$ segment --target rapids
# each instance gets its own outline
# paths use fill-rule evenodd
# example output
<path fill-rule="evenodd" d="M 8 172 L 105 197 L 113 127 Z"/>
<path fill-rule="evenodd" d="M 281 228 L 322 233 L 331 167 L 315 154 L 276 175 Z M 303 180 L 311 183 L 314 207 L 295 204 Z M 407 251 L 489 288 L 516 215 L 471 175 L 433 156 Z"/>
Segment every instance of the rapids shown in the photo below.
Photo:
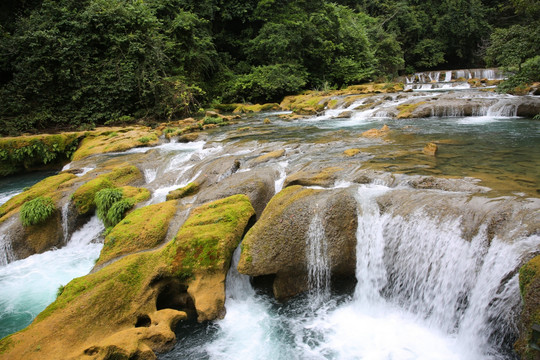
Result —
<path fill-rule="evenodd" d="M 168 192 L 202 179 L 209 192 L 236 175 L 272 174 L 271 187 L 276 194 L 290 184 L 293 174 L 318 174 L 324 169 L 337 169 L 330 182 L 317 184 L 317 189 L 344 188 L 354 191 L 358 212 L 355 282 L 332 282 L 321 215 L 315 210 L 306 237 L 306 260 L 309 276 L 310 291 L 281 303 L 274 299 L 268 286 L 235 270 L 240 254 L 238 247 L 226 280 L 226 318 L 200 324 L 188 320 L 177 325 L 177 344 L 171 352 L 159 355 L 160 359 L 445 359 L 474 360 L 513 359 L 512 345 L 517 335 L 516 325 L 521 306 L 518 284 L 518 268 L 540 249 L 539 231 L 527 226 L 538 222 L 540 171 L 540 122 L 515 116 L 514 98 L 469 90 L 456 93 L 418 92 L 389 96 L 373 109 L 364 109 L 366 98 L 347 103 L 318 115 L 291 120 L 284 112 L 251 115 L 238 124 L 211 130 L 193 143 L 165 142 L 155 148 L 138 148 L 123 153 L 105 154 L 71 163 L 66 167 L 90 172 L 113 157 L 139 166 L 152 196 L 143 206 L 164 201 Z M 103 227 L 95 217 L 71 236 L 66 246 L 18 261 L 10 252 L 9 236 L 0 236 L 0 330 L 0 338 L 24 327 L 53 300 L 59 286 L 90 271 L 100 252 Z M 432 99 L 439 96 L 446 100 L 447 107 L 433 108 L 432 118 L 396 119 L 391 110 L 413 98 Z M 411 87 L 420 81 L 454 84 L 456 79 L 478 75 L 453 71 L 410 77 Z M 462 108 L 453 107 L 454 99 L 479 101 L 473 116 L 465 117 Z M 387 124 L 391 130 L 385 139 L 363 137 L 360 133 Z M 497 228 L 487 217 L 501 208 L 507 221 Z M 0 184 L 0 200 L 5 201 L 27 185 L 15 189 Z M 436 158 L 423 154 L 421 148 L 433 141 L 439 148 Z M 284 149 L 284 155 L 260 161 L 260 156 Z M 184 205 L 196 204 L 201 194 L 182 200 Z M 359 149 L 355 156 L 344 156 L 345 149 Z M 501 74 L 479 74 L 498 78 Z"/>

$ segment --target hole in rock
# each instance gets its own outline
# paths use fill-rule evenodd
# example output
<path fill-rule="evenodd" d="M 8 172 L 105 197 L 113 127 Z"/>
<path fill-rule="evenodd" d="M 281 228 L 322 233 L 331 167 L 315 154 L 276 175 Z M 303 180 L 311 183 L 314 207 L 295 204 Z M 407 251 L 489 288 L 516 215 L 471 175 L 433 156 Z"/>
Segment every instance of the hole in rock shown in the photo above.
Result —
<path fill-rule="evenodd" d="M 151 324 L 151 320 L 149 316 L 145 314 L 146 315 L 139 315 L 136 322 L 135 327 L 149 327 Z"/>
<path fill-rule="evenodd" d="M 189 318 L 196 316 L 196 312 L 194 302 L 187 292 L 187 287 L 179 282 L 177 279 L 162 279 L 158 285 L 158 295 L 156 301 L 156 310 L 169 309 L 173 309 L 186 312 Z"/>

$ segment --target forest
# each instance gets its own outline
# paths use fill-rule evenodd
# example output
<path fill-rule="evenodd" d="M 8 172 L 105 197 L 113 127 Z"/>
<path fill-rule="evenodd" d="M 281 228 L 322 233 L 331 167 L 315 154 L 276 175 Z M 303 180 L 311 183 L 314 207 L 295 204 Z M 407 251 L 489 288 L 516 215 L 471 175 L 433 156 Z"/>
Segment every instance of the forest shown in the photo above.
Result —
<path fill-rule="evenodd" d="M 372 81 L 388 82 L 400 75 L 423 70 L 494 66 L 504 67 L 511 75 L 498 91 L 510 91 L 521 84 L 540 81 L 540 1 L 514 0 L 362 0 L 356 1 L 292 0 L 6 0 L 0 4 L 0 133 L 7 135 L 55 129 L 88 129 L 95 126 L 127 123 L 140 119 L 167 120 L 198 113 L 201 107 L 219 103 L 279 101 L 284 95 L 297 93 L 306 89 L 323 90 Z"/>

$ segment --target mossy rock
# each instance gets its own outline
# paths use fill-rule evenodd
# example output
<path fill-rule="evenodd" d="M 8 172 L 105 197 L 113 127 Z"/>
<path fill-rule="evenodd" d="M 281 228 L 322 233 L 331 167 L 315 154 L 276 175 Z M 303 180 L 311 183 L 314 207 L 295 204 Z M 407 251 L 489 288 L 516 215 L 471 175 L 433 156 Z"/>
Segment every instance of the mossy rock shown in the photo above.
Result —
<path fill-rule="evenodd" d="M 238 195 L 211 203 L 195 209 L 179 232 L 175 240 L 161 249 L 129 255 L 93 273 L 73 280 L 64 287 L 57 299 L 42 312 L 37 317 L 29 327 L 0 341 L 0 347 L 7 358 L 28 359 L 71 359 L 92 356 L 99 358 L 115 358 L 119 356 L 132 356 L 126 348 L 133 349 L 131 345 L 135 342 L 135 350 L 144 350 L 146 355 L 151 357 L 151 351 L 164 351 L 174 345 L 173 320 L 184 318 L 191 308 L 190 294 L 201 317 L 205 319 L 223 313 L 225 291 L 224 282 L 234 249 L 239 242 L 254 212 L 246 196 Z M 160 325 L 169 329 L 164 333 L 155 334 L 151 331 Z M 196 251 L 201 246 L 210 250 L 204 253 Z M 209 239 L 208 247 L 200 245 Z M 184 269 L 184 261 L 189 268 Z M 40 352 L 34 351 L 39 346 Z"/>
<path fill-rule="evenodd" d="M 280 109 L 280 105 L 276 103 L 269 103 L 265 104 L 256 104 L 252 105 L 248 104 L 242 104 L 238 106 L 234 109 L 233 113 L 253 113 L 267 111 L 279 110 Z"/>
<path fill-rule="evenodd" d="M 169 223 L 176 211 L 176 201 L 168 201 L 162 203 L 148 206 L 135 210 L 127 215 L 122 221 L 118 223 L 106 237 L 101 253 L 96 265 L 101 265 L 112 259 L 116 258 L 123 255 L 153 248 L 161 243 L 164 239 L 168 229 Z"/>
<path fill-rule="evenodd" d="M 8 137 L 0 138 L 0 176 L 4 176 L 27 170 L 38 168 L 46 165 L 58 163 L 70 160 L 72 155 L 77 149 L 80 140 L 84 134 L 75 132 L 51 135 L 47 134 L 32 136 Z"/>
<path fill-rule="evenodd" d="M 272 159 L 276 159 L 281 157 L 285 154 L 285 150 L 284 149 L 280 149 L 278 150 L 272 151 L 265 154 L 259 156 L 255 159 L 253 161 L 253 165 L 257 165 L 264 162 L 268 161 Z"/>
<path fill-rule="evenodd" d="M 337 178 L 337 173 L 344 169 L 340 167 L 328 167 L 321 170 L 316 170 L 312 171 L 308 170 L 299 171 L 290 175 L 286 178 L 284 184 L 284 188 L 292 185 L 313 186 L 332 186 Z"/>
<path fill-rule="evenodd" d="M 520 269 L 519 274 L 519 281 L 520 291 L 524 304 L 521 315 L 521 319 L 519 325 L 519 338 L 515 345 L 515 348 L 521 359 L 534 360 L 540 358 L 540 351 L 532 347 L 540 348 L 540 255 L 537 255 Z"/>
<path fill-rule="evenodd" d="M 108 173 L 102 174 L 80 186 L 73 194 L 72 198 L 79 215 L 84 215 L 90 213 L 95 210 L 96 205 L 94 200 L 97 192 L 103 189 L 124 186 L 137 180 L 142 178 L 142 174 L 136 166 L 127 165 L 119 167 Z"/>
<path fill-rule="evenodd" d="M 187 185 L 181 188 L 172 191 L 167 194 L 166 199 L 167 200 L 181 199 L 182 198 L 193 195 L 199 192 L 200 188 L 200 186 L 198 182 L 192 182 Z"/>
<path fill-rule="evenodd" d="M 397 108 L 399 112 L 397 116 L 398 119 L 410 118 L 415 117 L 413 113 L 415 109 L 421 105 L 426 104 L 426 101 L 420 101 L 420 102 L 409 104 L 398 105 Z"/>
<path fill-rule="evenodd" d="M 361 151 L 361 149 L 355 148 L 350 148 L 352 149 L 347 149 L 344 151 L 344 155 L 346 155 L 348 157 L 352 157 L 360 153 Z"/>
<path fill-rule="evenodd" d="M 356 261 L 355 254 L 357 219 L 356 209 L 357 205 L 354 195 L 347 189 L 324 190 L 308 188 L 296 185 L 288 187 L 273 197 L 260 218 L 244 237 L 238 271 L 251 276 L 276 275 L 274 282 L 274 295 L 279 299 L 290 297 L 307 289 L 307 272 L 306 245 L 311 224 L 317 214 L 323 228 L 333 275 L 354 276 Z"/>
<path fill-rule="evenodd" d="M 10 216 L 19 210 L 20 207 L 26 202 L 34 199 L 40 196 L 46 196 L 51 198 L 56 202 L 60 197 L 62 193 L 58 191 L 61 185 L 77 177 L 76 175 L 66 173 L 62 173 L 57 175 L 49 177 L 39 182 L 24 192 L 13 197 L 0 207 L 0 223 L 6 220 Z"/>
<path fill-rule="evenodd" d="M 127 129 L 119 128 L 111 128 L 101 129 L 88 133 L 81 143 L 79 149 L 73 154 L 73 160 L 79 160 L 96 154 L 125 151 L 132 148 L 143 146 L 152 146 L 159 143 L 160 132 L 146 127 L 136 127 Z"/>

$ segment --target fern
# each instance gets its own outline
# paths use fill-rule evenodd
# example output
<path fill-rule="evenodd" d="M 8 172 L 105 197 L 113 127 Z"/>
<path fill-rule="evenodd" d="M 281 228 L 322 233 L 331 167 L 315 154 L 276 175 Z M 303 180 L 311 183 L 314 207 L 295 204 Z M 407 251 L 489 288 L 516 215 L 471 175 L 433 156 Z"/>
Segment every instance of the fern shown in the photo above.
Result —
<path fill-rule="evenodd" d="M 96 204 L 97 210 L 97 217 L 101 220 L 107 225 L 107 214 L 109 210 L 114 204 L 122 199 L 123 195 L 122 189 L 116 188 L 106 188 L 97 192 L 94 198 Z"/>
<path fill-rule="evenodd" d="M 38 197 L 34 199 L 26 202 L 25 202 L 21 208 L 20 213 L 20 218 L 23 226 L 28 226 L 37 225 L 43 223 L 57 210 L 52 199 L 47 197 Z"/>
<path fill-rule="evenodd" d="M 122 219 L 126 211 L 132 208 L 134 204 L 131 199 L 123 199 L 114 203 L 108 211 L 107 214 L 106 219 L 107 220 L 103 222 L 108 226 L 114 226 L 119 223 Z"/>

